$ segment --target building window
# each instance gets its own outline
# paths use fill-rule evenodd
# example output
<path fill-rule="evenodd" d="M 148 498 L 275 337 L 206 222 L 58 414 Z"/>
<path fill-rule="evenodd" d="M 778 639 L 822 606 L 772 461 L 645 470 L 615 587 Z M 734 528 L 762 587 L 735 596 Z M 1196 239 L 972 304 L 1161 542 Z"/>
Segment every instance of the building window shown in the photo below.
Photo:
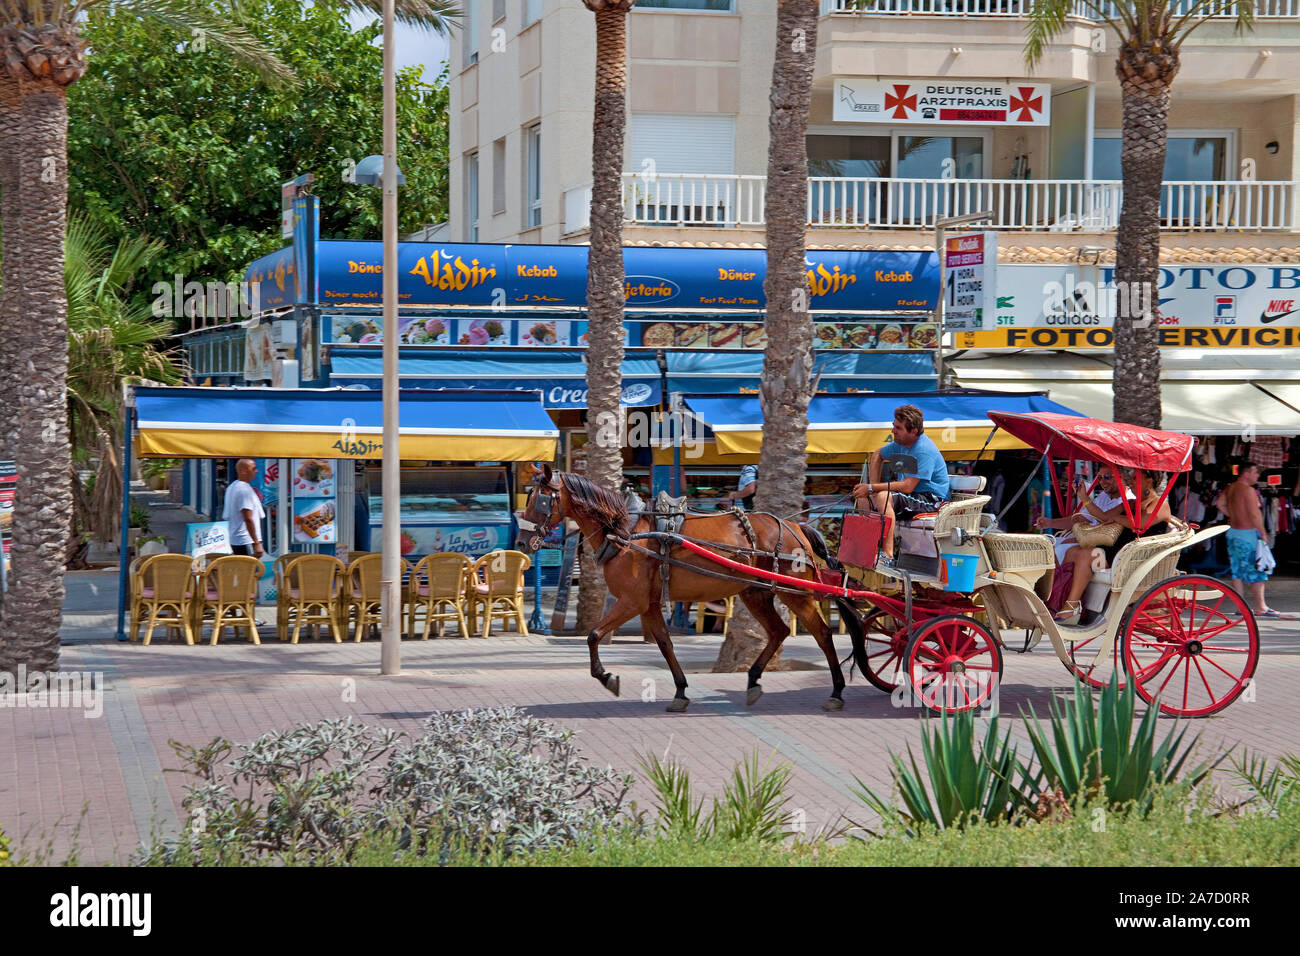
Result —
<path fill-rule="evenodd" d="M 504 213 L 506 206 L 506 140 L 502 138 L 493 142 L 493 171 L 492 176 L 493 214 Z"/>
<path fill-rule="evenodd" d="M 506 0 L 492 0 L 492 16 L 494 24 L 502 20 L 506 17 Z"/>
<path fill-rule="evenodd" d="M 649 9 L 701 10 L 705 11 L 734 12 L 734 0 L 638 0 L 634 10 Z"/>
<path fill-rule="evenodd" d="M 477 0 L 470 0 L 464 4 L 462 23 L 463 67 L 467 67 L 478 62 L 477 43 Z"/>
<path fill-rule="evenodd" d="M 477 242 L 479 238 L 479 156 L 478 152 L 473 152 L 466 158 L 466 220 L 468 224 L 467 241 L 472 242 Z"/>
<path fill-rule="evenodd" d="M 1191 182 L 1224 181 L 1228 162 L 1229 138 L 1228 134 L 1211 132 L 1206 135 L 1176 135 L 1177 131 L 1169 130 L 1163 178 L 1167 182 Z M 1098 135 L 1094 141 L 1094 178 L 1100 180 L 1122 180 L 1121 153 L 1121 139 L 1119 133 L 1112 135 Z"/>
<path fill-rule="evenodd" d="M 526 27 L 538 21 L 541 17 L 542 0 L 524 0 L 524 17 L 523 22 Z"/>
<path fill-rule="evenodd" d="M 529 127 L 525 132 L 526 154 L 527 201 L 525 227 L 532 228 L 541 225 L 542 211 L 541 184 L 541 163 L 540 124 Z"/>

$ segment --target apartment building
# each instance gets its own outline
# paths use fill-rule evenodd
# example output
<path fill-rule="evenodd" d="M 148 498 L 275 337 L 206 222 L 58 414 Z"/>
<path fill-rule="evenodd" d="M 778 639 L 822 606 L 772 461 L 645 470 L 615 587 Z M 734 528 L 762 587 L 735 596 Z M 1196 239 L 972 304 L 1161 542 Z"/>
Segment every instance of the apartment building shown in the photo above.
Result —
<path fill-rule="evenodd" d="M 1119 220 L 1121 93 L 1114 73 L 1116 37 L 1082 7 L 1034 70 L 1024 65 L 1024 37 L 1033 0 L 823 0 L 808 137 L 810 246 L 924 244 L 936 217 L 988 209 L 1010 262 L 1025 248 L 1086 248 L 1104 244 Z M 777 0 L 639 0 L 628 20 L 629 90 L 624 181 L 627 243 L 762 243 L 769 90 Z M 587 241 L 595 20 L 579 0 L 467 0 L 465 30 L 451 43 L 451 236 L 454 241 L 576 243 Z M 1228 19 L 1205 24 L 1188 38 L 1174 88 L 1163 212 L 1167 247 L 1283 249 L 1295 244 L 1300 173 L 1300 0 L 1260 0 L 1255 29 L 1239 36 Z"/>

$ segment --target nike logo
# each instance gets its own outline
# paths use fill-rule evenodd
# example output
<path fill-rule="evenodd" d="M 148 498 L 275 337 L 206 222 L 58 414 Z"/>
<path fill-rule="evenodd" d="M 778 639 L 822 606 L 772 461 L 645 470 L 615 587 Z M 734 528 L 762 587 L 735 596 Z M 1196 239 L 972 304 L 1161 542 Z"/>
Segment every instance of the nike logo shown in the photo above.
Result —
<path fill-rule="evenodd" d="M 1295 309 L 1287 311 L 1272 313 L 1266 311 L 1262 312 L 1260 318 L 1262 323 L 1270 323 L 1300 310 Z"/>

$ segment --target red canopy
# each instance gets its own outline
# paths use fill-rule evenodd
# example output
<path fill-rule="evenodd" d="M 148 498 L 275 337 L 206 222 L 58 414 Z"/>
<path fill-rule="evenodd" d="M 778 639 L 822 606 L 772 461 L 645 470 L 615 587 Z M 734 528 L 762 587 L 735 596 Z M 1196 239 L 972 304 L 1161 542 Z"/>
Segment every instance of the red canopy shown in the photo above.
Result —
<path fill-rule="evenodd" d="M 1128 467 L 1175 473 L 1189 470 L 1195 439 L 1185 434 L 1155 430 L 1137 426 L 1047 412 L 1017 413 L 991 411 L 987 414 L 995 424 L 1039 451 L 1043 452 L 1050 440 L 1053 457 L 1091 461 Z"/>

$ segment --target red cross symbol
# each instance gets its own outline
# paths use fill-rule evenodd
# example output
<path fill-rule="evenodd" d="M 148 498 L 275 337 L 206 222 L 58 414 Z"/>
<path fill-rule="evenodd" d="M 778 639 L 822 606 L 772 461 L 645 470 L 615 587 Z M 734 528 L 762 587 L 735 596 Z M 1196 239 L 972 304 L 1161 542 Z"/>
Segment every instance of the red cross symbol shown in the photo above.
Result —
<path fill-rule="evenodd" d="M 1010 99 L 1010 107 L 1009 112 L 1019 111 L 1019 115 L 1014 119 L 1018 122 L 1032 122 L 1034 118 L 1033 113 L 1042 111 L 1042 96 L 1033 97 L 1034 87 L 1018 87 L 1019 97 L 1013 94 Z"/>
<path fill-rule="evenodd" d="M 916 94 L 908 95 L 910 86 L 905 84 L 897 84 L 893 86 L 894 94 L 885 93 L 885 110 L 895 110 L 891 118 L 900 119 L 908 119 L 908 110 L 915 110 L 917 106 L 917 98 Z"/>

